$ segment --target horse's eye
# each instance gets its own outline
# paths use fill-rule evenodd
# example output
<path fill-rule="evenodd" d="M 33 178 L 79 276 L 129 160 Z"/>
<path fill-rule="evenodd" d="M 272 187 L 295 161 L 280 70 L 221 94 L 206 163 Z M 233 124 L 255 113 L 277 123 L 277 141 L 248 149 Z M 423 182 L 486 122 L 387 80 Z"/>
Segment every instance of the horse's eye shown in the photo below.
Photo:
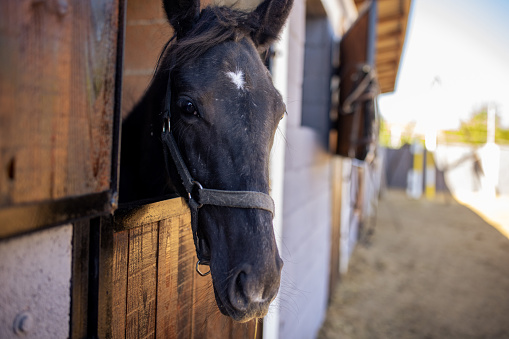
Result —
<path fill-rule="evenodd" d="M 193 115 L 197 116 L 199 115 L 195 106 L 192 102 L 187 99 L 182 98 L 177 101 L 177 105 L 182 112 L 189 115 Z"/>

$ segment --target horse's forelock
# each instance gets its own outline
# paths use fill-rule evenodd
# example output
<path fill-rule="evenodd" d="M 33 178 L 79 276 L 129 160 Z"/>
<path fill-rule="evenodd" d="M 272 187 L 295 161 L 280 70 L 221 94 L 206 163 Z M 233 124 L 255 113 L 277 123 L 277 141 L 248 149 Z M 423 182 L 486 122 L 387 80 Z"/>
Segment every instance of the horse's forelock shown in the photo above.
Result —
<path fill-rule="evenodd" d="M 179 39 L 170 45 L 167 52 L 163 58 L 162 63 L 163 68 L 167 71 L 185 63 L 191 63 L 202 55 L 211 48 L 225 41 L 238 41 L 245 37 L 250 36 L 257 28 L 257 21 L 248 13 L 240 11 L 227 7 L 208 7 L 202 10 L 199 20 L 187 35 Z"/>

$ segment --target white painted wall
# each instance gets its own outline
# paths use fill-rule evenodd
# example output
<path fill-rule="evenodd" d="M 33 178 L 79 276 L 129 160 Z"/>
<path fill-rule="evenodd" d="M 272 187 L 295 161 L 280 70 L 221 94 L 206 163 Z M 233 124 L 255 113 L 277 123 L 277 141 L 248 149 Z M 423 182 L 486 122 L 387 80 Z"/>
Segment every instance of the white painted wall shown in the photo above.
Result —
<path fill-rule="evenodd" d="M 22 236 L 0 241 L 0 338 L 4 339 L 13 338 L 56 339 L 69 337 L 70 308 L 72 245 L 72 225 L 65 225 Z M 25 317 L 20 326 L 15 326 L 16 320 Z M 14 332 L 17 327 L 18 334 Z"/>
<path fill-rule="evenodd" d="M 279 250 L 285 263 L 279 295 L 279 338 L 315 338 L 325 317 L 327 307 L 330 257 L 331 215 L 331 157 L 323 141 L 323 135 L 311 128 L 302 126 L 302 107 L 306 27 L 306 5 L 304 0 L 295 0 L 288 26 L 289 52 L 288 65 L 287 102 L 288 114 L 286 125 L 286 147 L 285 151 L 282 244 Z M 353 21 L 356 13 L 348 14 L 347 9 L 354 5 L 352 0 L 342 0 L 325 9 L 329 12 L 335 11 L 334 18 L 340 17 L 342 25 Z M 334 31 L 340 30 L 339 26 L 333 25 Z"/>
<path fill-rule="evenodd" d="M 270 167 L 271 195 L 275 204 L 275 214 L 273 222 L 276 241 L 279 251 L 282 247 L 283 223 L 284 180 L 285 165 L 286 137 L 287 116 L 280 121 L 276 134 L 271 152 Z M 275 53 L 273 75 L 273 81 L 275 86 L 283 97 L 284 102 L 288 102 L 288 73 L 289 51 L 289 29 L 287 25 L 281 34 L 280 39 L 274 46 Z M 268 315 L 263 319 L 263 339 L 277 339 L 279 335 L 280 311 L 280 303 L 281 293 L 278 293 L 277 297 L 272 303 L 269 309 Z"/>
<path fill-rule="evenodd" d="M 279 338 L 314 338 L 325 316 L 328 293 L 329 259 L 330 251 L 330 157 L 325 149 L 318 133 L 310 128 L 301 126 L 302 108 L 302 94 L 304 67 L 306 15 L 304 0 L 296 0 L 289 21 L 289 27 L 288 96 L 287 100 L 288 116 L 286 136 L 283 221 L 283 230 L 282 245 L 280 249 L 285 265 L 283 269 L 280 293 L 280 325 Z"/>

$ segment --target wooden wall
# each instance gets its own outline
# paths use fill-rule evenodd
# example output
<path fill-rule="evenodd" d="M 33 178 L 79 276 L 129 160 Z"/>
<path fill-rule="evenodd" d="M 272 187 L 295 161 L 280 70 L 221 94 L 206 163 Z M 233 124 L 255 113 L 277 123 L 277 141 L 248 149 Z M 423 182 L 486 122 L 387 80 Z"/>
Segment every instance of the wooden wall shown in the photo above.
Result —
<path fill-rule="evenodd" d="M 115 77 L 118 19 L 118 0 L 108 0 L 97 2 L 75 0 L 63 1 L 27 1 L 7 0 L 0 3 L 0 207 L 14 204 L 34 202 L 105 191 L 110 188 Z"/>
<path fill-rule="evenodd" d="M 86 336 L 90 319 L 94 312 L 90 302 L 94 296 L 89 291 L 89 265 L 97 259 L 89 255 L 93 246 L 89 238 L 92 216 L 108 214 L 115 208 L 118 124 L 118 102 L 121 74 L 121 65 L 118 47 L 122 47 L 122 0 L 83 1 L 79 0 L 34 0 L 30 1 L 0 0 L 0 247 L 2 268 L 0 293 L 4 310 L 0 315 L 0 337 L 53 338 L 82 338 Z M 14 317 L 22 312 L 30 312 L 33 322 L 17 335 L 13 326 Z"/>

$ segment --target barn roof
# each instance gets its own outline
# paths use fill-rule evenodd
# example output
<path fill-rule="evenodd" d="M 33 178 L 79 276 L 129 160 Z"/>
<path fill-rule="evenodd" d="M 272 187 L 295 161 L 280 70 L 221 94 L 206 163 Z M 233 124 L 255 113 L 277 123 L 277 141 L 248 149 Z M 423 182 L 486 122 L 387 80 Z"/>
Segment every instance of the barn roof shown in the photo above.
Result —
<path fill-rule="evenodd" d="M 381 93 L 386 93 L 394 91 L 403 47 L 405 39 L 411 0 L 378 0 L 377 42 L 376 43 L 376 65 Z M 369 0 L 354 0 L 358 10 Z"/>

